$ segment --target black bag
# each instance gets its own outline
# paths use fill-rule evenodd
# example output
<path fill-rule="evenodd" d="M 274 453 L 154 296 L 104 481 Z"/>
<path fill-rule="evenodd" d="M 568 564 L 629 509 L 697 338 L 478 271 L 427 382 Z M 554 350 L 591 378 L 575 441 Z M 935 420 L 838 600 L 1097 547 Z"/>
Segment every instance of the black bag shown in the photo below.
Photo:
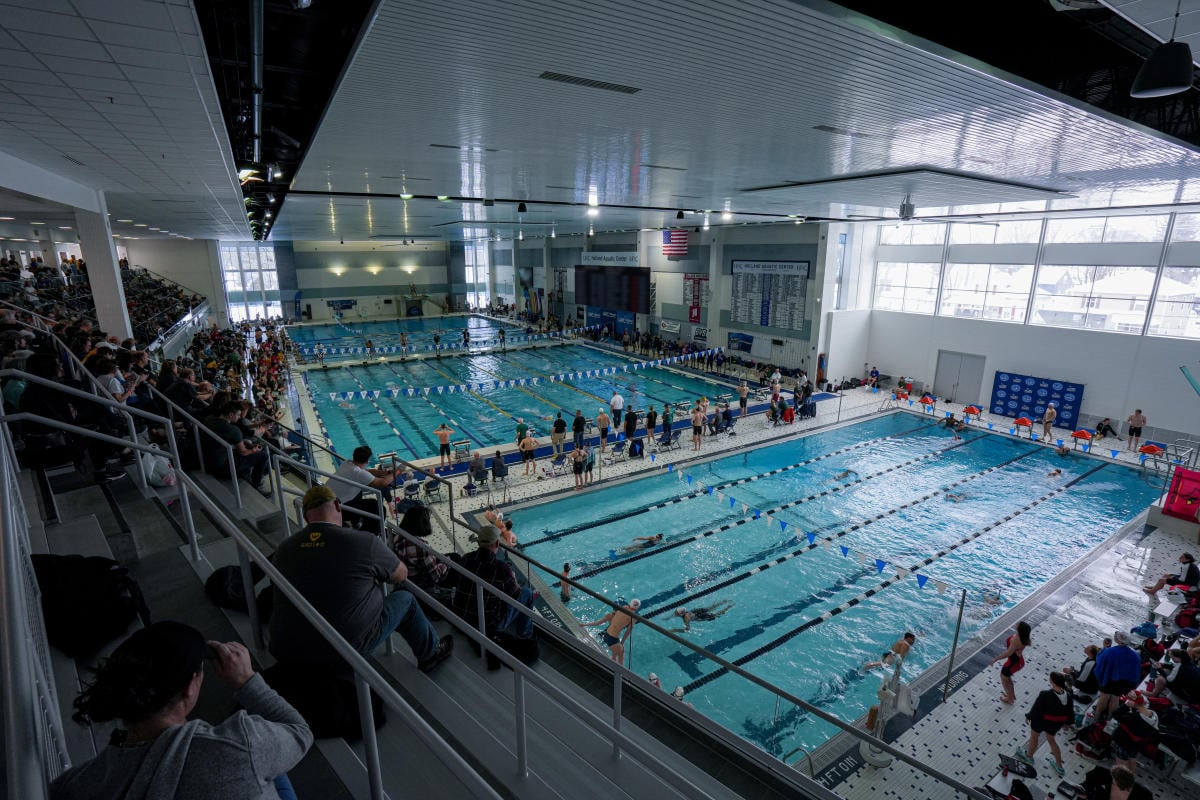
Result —
<path fill-rule="evenodd" d="M 521 638 L 505 632 L 500 632 L 491 637 L 494 643 L 526 665 L 532 665 L 540 659 L 540 648 L 537 641 L 536 632 L 531 638 Z M 489 670 L 499 669 L 502 664 L 499 659 L 489 652 L 487 661 Z"/>
<path fill-rule="evenodd" d="M 85 658 L 94 654 L 105 645 L 124 634 L 135 618 L 140 618 L 144 626 L 151 623 L 150 613 L 138 584 L 125 567 L 110 559 L 96 556 L 36 554 L 31 556 L 40 589 L 42 610 L 49 643 L 71 658 Z"/>
<path fill-rule="evenodd" d="M 629 444 L 628 457 L 631 458 L 644 458 L 644 443 L 642 438 L 632 440 Z"/>
<path fill-rule="evenodd" d="M 248 615 L 248 608 L 244 592 L 240 565 L 230 565 L 215 569 L 205 582 L 205 593 L 209 600 L 219 608 L 236 611 Z M 273 609 L 273 591 L 269 586 L 256 596 L 256 605 L 262 622 L 268 621 Z M 251 578 L 254 585 L 266 575 L 257 564 L 251 562 Z"/>
<path fill-rule="evenodd" d="M 264 680 L 297 710 L 309 725 L 315 738 L 343 738 L 352 742 L 362 738 L 361 723 L 353 681 L 338 675 L 326 668 L 305 664 L 278 663 L 262 672 Z M 374 725 L 377 731 L 386 723 L 386 713 L 381 699 L 372 689 L 371 700 Z"/>

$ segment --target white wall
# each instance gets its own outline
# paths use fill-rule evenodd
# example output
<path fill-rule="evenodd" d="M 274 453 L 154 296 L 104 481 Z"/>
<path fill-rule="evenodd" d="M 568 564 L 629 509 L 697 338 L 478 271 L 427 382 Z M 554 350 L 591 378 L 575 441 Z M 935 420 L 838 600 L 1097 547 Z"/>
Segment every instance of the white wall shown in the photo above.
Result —
<path fill-rule="evenodd" d="M 871 319 L 871 312 L 866 310 L 832 311 L 825 316 L 826 332 L 822 341 L 828 355 L 826 373 L 829 381 L 839 380 L 843 377 L 865 377 L 863 369 L 864 362 L 869 362 Z"/>
<path fill-rule="evenodd" d="M 982 355 L 987 359 L 980 399 L 987 402 L 997 370 L 1079 382 L 1086 384 L 1081 414 L 1123 420 L 1136 408 L 1142 408 L 1152 429 L 1200 434 L 1200 399 L 1178 370 L 1181 365 L 1195 365 L 1199 349 L 1195 341 L 940 317 L 876 310 L 871 313 L 868 354 L 864 360 L 876 363 L 884 374 L 912 376 L 930 386 L 934 377 L 939 349 Z"/>
<path fill-rule="evenodd" d="M 163 238 L 159 239 L 128 239 L 123 241 L 131 265 L 143 267 L 203 295 L 209 299 L 214 321 L 223 326 L 227 323 L 227 312 L 223 285 L 220 274 L 218 243 L 214 240 L 191 240 Z"/>

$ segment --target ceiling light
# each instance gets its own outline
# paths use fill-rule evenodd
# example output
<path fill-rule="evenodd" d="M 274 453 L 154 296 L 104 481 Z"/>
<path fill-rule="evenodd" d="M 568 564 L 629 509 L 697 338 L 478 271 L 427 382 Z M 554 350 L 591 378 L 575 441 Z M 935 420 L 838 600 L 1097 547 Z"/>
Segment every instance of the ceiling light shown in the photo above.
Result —
<path fill-rule="evenodd" d="M 148 224 L 144 223 L 135 223 L 134 226 L 137 227 L 148 227 Z"/>
<path fill-rule="evenodd" d="M 59 226 L 58 229 L 61 230 L 71 230 L 74 229 L 70 226 Z"/>
<path fill-rule="evenodd" d="M 445 195 L 438 195 L 437 194 L 436 199 L 443 202 L 449 201 L 449 196 Z"/>
<path fill-rule="evenodd" d="M 523 231 L 519 231 L 517 239 L 522 242 L 524 238 L 523 234 Z"/>
<path fill-rule="evenodd" d="M 31 221 L 30 224 L 33 225 L 43 225 L 47 224 L 45 222 L 37 221 Z"/>
<path fill-rule="evenodd" d="M 589 225 L 588 235 L 589 237 L 594 236 L 594 231 L 593 226 Z"/>
<path fill-rule="evenodd" d="M 732 213 L 729 209 L 722 211 L 722 219 L 726 221 L 730 220 L 732 217 Z"/>
<path fill-rule="evenodd" d="M 527 212 L 527 208 L 526 203 L 520 202 L 517 208 L 517 213 L 522 214 Z"/>
<path fill-rule="evenodd" d="M 710 230 L 710 222 L 709 217 L 706 213 L 704 220 L 703 227 L 704 230 Z"/>
<path fill-rule="evenodd" d="M 413 199 L 414 195 L 410 193 L 402 193 L 399 197 L 403 200 L 409 200 Z"/>
<path fill-rule="evenodd" d="M 128 224 L 133 222 L 133 220 L 131 219 L 117 219 L 116 221 L 119 223 L 124 223 Z"/>
<path fill-rule="evenodd" d="M 148 230 L 153 231 L 159 231 L 160 229 L 161 228 L 153 227 L 149 227 Z"/>
<path fill-rule="evenodd" d="M 12 221 L 16 218 L 9 216 L 0 216 L 0 221 Z"/>
<path fill-rule="evenodd" d="M 588 193 L 588 205 L 594 207 L 598 206 L 598 191 L 596 186 L 590 186 Z"/>
<path fill-rule="evenodd" d="M 273 169 L 272 174 L 273 179 L 279 179 L 283 177 L 283 173 L 277 164 Z"/>
<path fill-rule="evenodd" d="M 552 239 L 556 238 L 556 231 L 552 226 L 552 229 L 550 233 L 550 238 Z"/>
<path fill-rule="evenodd" d="M 1134 80 L 1130 92 L 1131 97 L 1141 99 L 1161 97 L 1179 93 L 1188 90 L 1193 85 L 1194 71 L 1191 50 L 1187 43 L 1175 41 L 1182 0 L 1178 0 L 1170 41 L 1157 46 L 1145 61 Z"/>
<path fill-rule="evenodd" d="M 679 220 L 683 220 L 685 217 L 684 213 L 682 210 L 678 210 L 676 215 L 676 219 Z"/>
<path fill-rule="evenodd" d="M 599 212 L 598 208 L 592 207 L 587 209 L 587 215 L 590 217 L 597 217 Z"/>
<path fill-rule="evenodd" d="M 276 201 L 275 195 L 271 194 L 267 194 L 267 199 L 269 203 L 274 204 Z"/>

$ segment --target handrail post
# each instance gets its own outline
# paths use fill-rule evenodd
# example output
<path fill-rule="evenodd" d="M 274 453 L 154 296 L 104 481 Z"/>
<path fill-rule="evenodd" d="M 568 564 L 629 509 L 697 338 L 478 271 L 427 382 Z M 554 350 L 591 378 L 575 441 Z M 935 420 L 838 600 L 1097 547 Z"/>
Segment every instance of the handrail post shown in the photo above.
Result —
<path fill-rule="evenodd" d="M 173 473 L 175 478 L 175 484 L 178 489 L 181 507 L 180 508 L 185 530 L 188 536 L 189 552 L 193 562 L 198 562 L 201 558 L 195 526 L 191 511 L 190 500 L 186 483 L 182 478 L 183 467 L 179 453 L 178 444 L 172 422 L 167 433 L 167 441 L 171 452 Z M 138 458 L 140 463 L 141 457 L 139 453 Z"/>
<path fill-rule="evenodd" d="M 486 638 L 486 627 L 485 608 L 484 593 L 476 587 L 477 624 L 480 634 Z M 488 653 L 486 647 L 481 646 L 480 649 L 482 659 L 486 661 Z"/>
<path fill-rule="evenodd" d="M 514 671 L 514 697 L 515 729 L 517 756 L 517 767 L 518 775 L 523 778 L 528 777 L 527 729 L 526 719 L 525 682 L 523 676 L 518 672 Z"/>
<path fill-rule="evenodd" d="M 269 462 L 272 470 L 272 479 L 275 491 L 278 497 L 279 510 L 285 524 L 285 536 L 291 536 L 291 531 L 290 520 L 288 516 L 286 498 L 282 485 L 282 476 L 283 472 L 280 463 L 281 456 L 271 447 L 268 451 Z"/>
<path fill-rule="evenodd" d="M 235 498 L 237 508 L 242 509 L 243 505 L 240 486 L 240 479 L 237 472 L 234 449 L 232 444 L 224 441 L 224 445 L 228 454 L 228 466 L 230 474 L 232 478 Z"/>
<path fill-rule="evenodd" d="M 360 718 L 363 746 L 366 758 L 371 800 L 385 800 L 380 760 L 369 685 L 361 675 L 356 672 L 354 677 L 356 696 Z"/>
<path fill-rule="evenodd" d="M 949 655 L 946 680 L 943 687 L 942 696 L 942 702 L 946 701 L 948 693 L 950 681 L 953 673 L 955 656 L 960 633 L 967 592 L 966 587 L 961 590 L 960 606 L 958 612 L 954 637 L 951 650 Z"/>
<path fill-rule="evenodd" d="M 254 591 L 255 585 L 253 578 L 249 556 L 245 549 L 239 544 L 237 548 L 241 574 L 241 581 L 247 605 L 247 610 L 250 620 L 255 647 L 260 651 L 264 650 L 266 646 L 263 634 Z"/>
<path fill-rule="evenodd" d="M 621 726 L 622 712 L 621 714 L 622 703 L 623 679 L 620 670 L 613 670 L 613 709 L 612 726 L 615 731 L 619 731 Z M 621 755 L 621 750 L 618 736 L 613 738 L 613 757 L 619 759 Z"/>

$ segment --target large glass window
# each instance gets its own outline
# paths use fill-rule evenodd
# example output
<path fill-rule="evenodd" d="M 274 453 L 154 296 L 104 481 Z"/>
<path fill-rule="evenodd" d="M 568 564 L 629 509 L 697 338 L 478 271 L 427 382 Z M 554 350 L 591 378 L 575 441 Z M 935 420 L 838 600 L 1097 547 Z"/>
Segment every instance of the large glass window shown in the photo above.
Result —
<path fill-rule="evenodd" d="M 1161 242 L 1165 237 L 1169 215 L 1142 215 L 1134 216 L 1064 219 L 1051 220 L 1047 226 L 1046 243 L 1080 243 Z"/>
<path fill-rule="evenodd" d="M 974 224 L 956 223 L 951 225 L 950 240 L 952 244 L 1036 244 L 1040 239 L 1042 223 L 1041 219 L 988 223 L 978 223 Z"/>
<path fill-rule="evenodd" d="M 940 265 L 936 263 L 879 262 L 877 266 L 874 308 L 926 314 L 933 314 L 935 310 Z"/>
<path fill-rule="evenodd" d="M 1200 339 L 1200 267 L 1169 267 L 1164 269 L 1158 288 L 1148 329 L 1150 335 Z"/>
<path fill-rule="evenodd" d="M 229 245 L 221 244 L 220 249 L 221 266 L 231 322 L 235 323 L 266 317 L 277 317 L 283 315 L 274 250 L 271 246 L 248 245 Z"/>
<path fill-rule="evenodd" d="M 998 265 L 953 263 L 946 265 L 939 315 L 983 319 L 1024 323 L 1034 269 L 1031 265 Z"/>
<path fill-rule="evenodd" d="M 945 241 L 946 229 L 946 224 L 913 224 L 901 223 L 881 226 L 879 243 L 883 245 L 916 245 L 941 244 Z"/>
<path fill-rule="evenodd" d="M 468 286 L 466 301 L 469 307 L 477 309 L 487 308 L 490 304 L 490 295 L 488 291 L 488 276 L 490 268 L 488 243 L 484 241 L 466 243 L 464 247 L 465 273 L 465 280 Z"/>
<path fill-rule="evenodd" d="M 1156 271 L 1153 267 L 1068 266 L 1043 266 L 1038 277 L 1031 320 L 1033 324 L 1135 333 L 1141 333 L 1146 317 Z"/>

